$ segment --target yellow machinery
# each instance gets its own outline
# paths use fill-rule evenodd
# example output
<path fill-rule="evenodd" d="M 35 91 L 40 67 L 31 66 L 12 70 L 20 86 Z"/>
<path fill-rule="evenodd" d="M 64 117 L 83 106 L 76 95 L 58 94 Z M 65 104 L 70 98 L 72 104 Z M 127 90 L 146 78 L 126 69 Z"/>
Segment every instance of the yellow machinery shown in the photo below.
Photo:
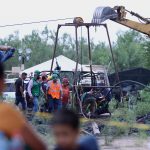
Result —
<path fill-rule="evenodd" d="M 99 23 L 101 23 L 106 20 L 109 19 L 113 21 L 123 25 L 140 32 L 149 36 L 150 38 L 150 18 L 145 18 L 138 14 L 131 11 L 126 10 L 124 6 L 115 6 L 114 8 L 106 7 L 97 7 L 94 13 L 93 17 L 92 22 Z M 134 16 L 138 18 L 139 22 L 138 21 L 134 21 L 126 18 L 126 14 L 129 13 Z"/>

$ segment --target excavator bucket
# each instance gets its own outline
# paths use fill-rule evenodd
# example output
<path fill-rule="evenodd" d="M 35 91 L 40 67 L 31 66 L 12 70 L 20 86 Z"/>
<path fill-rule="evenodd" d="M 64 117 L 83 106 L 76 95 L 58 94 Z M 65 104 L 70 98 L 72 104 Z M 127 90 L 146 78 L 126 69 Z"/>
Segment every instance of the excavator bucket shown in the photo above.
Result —
<path fill-rule="evenodd" d="M 114 11 L 111 7 L 97 7 L 95 10 L 94 14 L 93 15 L 92 23 L 96 23 L 100 24 L 104 22 L 105 20 L 112 19 L 112 20 L 118 18 L 118 15 L 116 11 L 115 13 L 115 9 Z"/>

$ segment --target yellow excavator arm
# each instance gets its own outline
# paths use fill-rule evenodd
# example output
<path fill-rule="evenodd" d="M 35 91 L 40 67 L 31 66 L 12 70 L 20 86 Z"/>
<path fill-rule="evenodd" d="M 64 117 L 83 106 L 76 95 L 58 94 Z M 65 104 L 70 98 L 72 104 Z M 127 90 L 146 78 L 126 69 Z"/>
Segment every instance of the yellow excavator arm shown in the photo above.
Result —
<path fill-rule="evenodd" d="M 135 30 L 145 34 L 149 36 L 150 36 L 150 24 L 145 24 L 139 23 L 128 19 L 124 19 L 122 20 L 118 20 L 114 21 L 116 22 L 123 25 Z"/>
<path fill-rule="evenodd" d="M 118 23 L 128 27 L 135 30 L 145 34 L 149 36 L 150 36 L 150 20 L 143 17 L 136 13 L 132 12 L 126 10 L 125 7 L 121 6 L 116 6 L 115 5 L 114 10 L 116 10 L 118 14 L 118 18 L 112 20 Z M 141 22 L 131 21 L 133 20 L 126 19 L 126 13 L 128 12 L 132 15 L 136 16 L 140 21 L 141 19 Z"/>

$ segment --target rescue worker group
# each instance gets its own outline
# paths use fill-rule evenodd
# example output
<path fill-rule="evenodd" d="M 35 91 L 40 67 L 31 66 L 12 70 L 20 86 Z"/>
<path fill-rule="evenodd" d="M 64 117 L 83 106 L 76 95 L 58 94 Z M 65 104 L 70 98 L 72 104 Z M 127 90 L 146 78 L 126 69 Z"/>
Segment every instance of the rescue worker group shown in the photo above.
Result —
<path fill-rule="evenodd" d="M 16 81 L 15 84 L 16 94 L 15 92 L 16 97 L 15 104 L 19 107 L 21 103 L 21 108 L 25 113 L 27 109 L 28 110 L 29 110 L 36 113 L 37 112 L 47 112 L 52 113 L 60 110 L 63 108 L 67 108 L 69 102 L 70 94 L 70 87 L 68 78 L 64 77 L 61 82 L 60 77 L 60 71 L 58 70 L 54 70 L 51 76 L 46 74 L 46 72 L 41 72 L 35 69 L 33 77 L 31 75 L 29 82 L 25 84 L 24 80 L 25 81 L 27 77 L 27 75 L 24 71 Z"/>

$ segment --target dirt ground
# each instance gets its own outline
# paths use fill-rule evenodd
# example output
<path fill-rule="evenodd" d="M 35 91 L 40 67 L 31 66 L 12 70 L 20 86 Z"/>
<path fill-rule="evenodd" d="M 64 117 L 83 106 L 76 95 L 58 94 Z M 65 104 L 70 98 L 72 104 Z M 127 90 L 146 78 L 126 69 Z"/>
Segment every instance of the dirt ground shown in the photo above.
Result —
<path fill-rule="evenodd" d="M 150 137 L 149 137 L 144 134 L 139 136 L 136 134 L 132 136 L 128 136 L 116 137 L 114 140 L 114 137 L 109 137 L 109 136 L 106 138 L 103 136 L 98 137 L 98 141 L 100 148 L 100 150 L 150 150 Z M 41 137 L 48 147 L 49 150 L 53 150 L 54 149 L 55 141 L 53 137 L 52 130 L 52 128 L 48 125 L 50 124 L 46 122 L 43 124 L 33 125 L 35 130 Z M 39 119 L 38 117 L 33 119 L 36 122 L 42 121 L 37 119 Z M 107 144 L 106 142 L 107 140 Z"/>
<path fill-rule="evenodd" d="M 101 135 L 98 139 L 99 147 L 100 145 L 100 150 L 150 150 L 150 137 L 144 137 L 140 136 L 142 137 L 130 136 L 125 136 L 118 138 L 116 138 L 112 140 L 111 137 L 107 137 L 107 141 L 106 138 L 102 136 L 101 138 Z M 54 149 L 55 141 L 49 127 L 48 130 L 47 129 L 46 134 L 41 133 L 42 129 L 40 125 L 40 134 L 38 131 L 38 133 L 41 137 L 48 147 L 48 150 L 52 150 Z M 44 130 L 48 127 L 44 126 L 43 127 Z M 108 141 L 107 143 L 105 142 Z"/>
<path fill-rule="evenodd" d="M 106 145 L 105 142 L 104 138 L 100 138 L 98 141 L 100 146 L 100 150 L 150 150 L 150 138 L 148 139 L 137 138 L 129 137 L 121 137 L 123 138 L 119 138 L 114 140 L 109 143 L 109 145 Z M 54 140 L 51 135 L 43 136 L 42 134 L 42 139 L 45 141 L 48 146 L 48 148 L 49 150 L 53 150 L 54 146 Z"/>
<path fill-rule="evenodd" d="M 150 150 L 150 138 L 148 139 L 135 138 L 131 137 L 121 137 L 123 138 L 116 139 L 111 142 L 110 145 L 106 146 L 105 143 L 104 139 L 100 140 L 99 141 L 101 149 L 102 150 Z"/>

